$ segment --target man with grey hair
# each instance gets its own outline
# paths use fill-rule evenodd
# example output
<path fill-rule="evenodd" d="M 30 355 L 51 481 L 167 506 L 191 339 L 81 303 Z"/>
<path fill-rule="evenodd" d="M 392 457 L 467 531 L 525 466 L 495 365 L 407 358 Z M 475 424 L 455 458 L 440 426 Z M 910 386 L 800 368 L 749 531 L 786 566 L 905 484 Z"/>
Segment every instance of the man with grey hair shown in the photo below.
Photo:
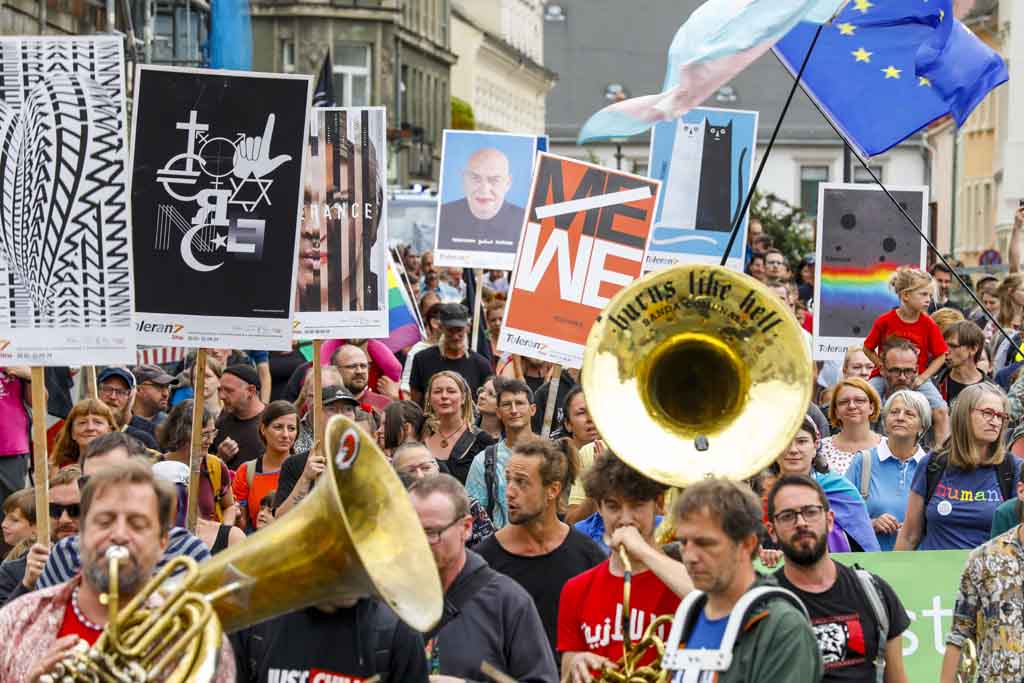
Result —
<path fill-rule="evenodd" d="M 548 683 L 558 680 L 557 669 L 539 616 L 530 595 L 514 580 L 491 569 L 481 557 L 466 548 L 472 527 L 469 497 L 457 479 L 444 473 L 420 478 L 411 485 L 410 498 L 427 538 L 441 579 L 445 602 L 442 620 L 425 637 L 430 658 L 430 674 L 458 679 L 484 680 L 480 665 L 486 661 L 521 683 Z"/>
<path fill-rule="evenodd" d="M 514 253 L 522 226 L 525 213 L 524 209 L 504 200 L 513 183 L 509 160 L 502 150 L 491 147 L 477 150 L 470 156 L 462 173 L 463 198 L 445 203 L 441 206 L 438 224 L 445 227 L 438 234 L 438 249 L 445 249 Z"/>

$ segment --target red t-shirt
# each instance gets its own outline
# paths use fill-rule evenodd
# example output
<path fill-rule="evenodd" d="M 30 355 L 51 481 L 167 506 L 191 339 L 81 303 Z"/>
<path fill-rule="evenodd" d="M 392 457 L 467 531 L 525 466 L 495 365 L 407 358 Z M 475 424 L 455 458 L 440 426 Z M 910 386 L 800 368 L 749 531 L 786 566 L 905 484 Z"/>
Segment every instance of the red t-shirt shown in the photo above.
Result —
<path fill-rule="evenodd" d="M 76 635 L 86 641 L 91 645 L 95 643 L 103 631 L 100 629 L 95 629 L 81 621 L 78 617 L 73 606 L 73 602 L 69 600 L 65 610 L 64 618 L 57 636 L 58 639 L 68 635 Z"/>
<path fill-rule="evenodd" d="M 618 661 L 623 655 L 621 624 L 622 616 L 623 578 L 609 573 L 609 560 L 605 561 L 568 581 L 561 591 L 558 615 L 557 649 L 560 653 L 587 651 Z M 641 639 L 649 624 L 660 615 L 674 615 L 681 600 L 652 571 L 646 571 L 632 576 L 630 630 L 631 640 L 635 643 Z M 655 652 L 651 649 L 639 663 L 645 666 L 654 660 Z M 671 623 L 664 625 L 657 630 L 660 638 L 667 638 Z"/>
<path fill-rule="evenodd" d="M 865 348 L 872 350 L 880 355 L 885 341 L 890 337 L 897 336 L 909 340 L 920 350 L 918 357 L 918 372 L 923 373 L 934 358 L 948 352 L 948 347 L 938 326 L 929 315 L 923 312 L 915 323 L 908 323 L 901 320 L 894 309 L 878 317 L 875 321 L 864 343 Z"/>

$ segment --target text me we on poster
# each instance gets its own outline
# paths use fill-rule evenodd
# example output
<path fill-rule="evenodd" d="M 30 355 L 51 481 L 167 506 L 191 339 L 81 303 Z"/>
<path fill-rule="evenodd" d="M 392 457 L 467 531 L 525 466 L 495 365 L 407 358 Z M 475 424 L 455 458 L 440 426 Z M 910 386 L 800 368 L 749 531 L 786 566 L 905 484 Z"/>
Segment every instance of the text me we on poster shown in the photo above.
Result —
<path fill-rule="evenodd" d="M 640 277 L 660 185 L 658 181 L 554 155 L 539 154 L 525 222 L 520 239 L 504 325 L 499 340 L 499 350 L 557 363 L 569 367 L 580 367 L 587 334 L 600 311 L 621 288 Z"/>

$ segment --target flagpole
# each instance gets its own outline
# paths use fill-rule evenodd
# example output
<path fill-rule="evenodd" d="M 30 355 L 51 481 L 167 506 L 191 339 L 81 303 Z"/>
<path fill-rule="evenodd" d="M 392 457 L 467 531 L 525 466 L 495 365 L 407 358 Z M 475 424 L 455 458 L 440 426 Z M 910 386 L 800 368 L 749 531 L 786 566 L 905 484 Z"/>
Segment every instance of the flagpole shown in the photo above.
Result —
<path fill-rule="evenodd" d="M 725 266 L 739 232 L 739 227 L 749 208 L 754 193 L 765 168 L 766 163 L 775 144 L 783 122 L 795 95 L 800 86 L 800 82 L 808 64 L 813 51 L 823 31 L 825 24 L 819 24 L 817 30 L 805 56 L 797 75 L 796 80 L 788 95 L 775 126 L 769 142 L 761 159 L 756 173 L 746 195 L 741 209 L 734 218 L 729 240 L 721 258 L 720 266 Z"/>

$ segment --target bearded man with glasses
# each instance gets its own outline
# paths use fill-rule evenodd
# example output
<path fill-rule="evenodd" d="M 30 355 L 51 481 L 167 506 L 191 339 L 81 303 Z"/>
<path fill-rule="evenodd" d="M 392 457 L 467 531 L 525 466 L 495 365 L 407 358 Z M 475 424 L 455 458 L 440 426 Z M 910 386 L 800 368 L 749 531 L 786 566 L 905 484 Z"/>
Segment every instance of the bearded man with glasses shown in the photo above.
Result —
<path fill-rule="evenodd" d="M 943 443 L 949 435 L 950 426 L 949 407 L 932 380 L 920 382 L 918 362 L 919 349 L 908 340 L 898 337 L 891 337 L 884 343 L 881 355 L 882 365 L 878 374 L 869 380 L 869 384 L 879 395 L 883 405 L 889 396 L 897 391 L 905 389 L 918 391 L 925 396 L 932 411 L 932 434 L 924 439 L 925 443 L 938 445 Z M 885 427 L 876 424 L 876 431 Z"/>

